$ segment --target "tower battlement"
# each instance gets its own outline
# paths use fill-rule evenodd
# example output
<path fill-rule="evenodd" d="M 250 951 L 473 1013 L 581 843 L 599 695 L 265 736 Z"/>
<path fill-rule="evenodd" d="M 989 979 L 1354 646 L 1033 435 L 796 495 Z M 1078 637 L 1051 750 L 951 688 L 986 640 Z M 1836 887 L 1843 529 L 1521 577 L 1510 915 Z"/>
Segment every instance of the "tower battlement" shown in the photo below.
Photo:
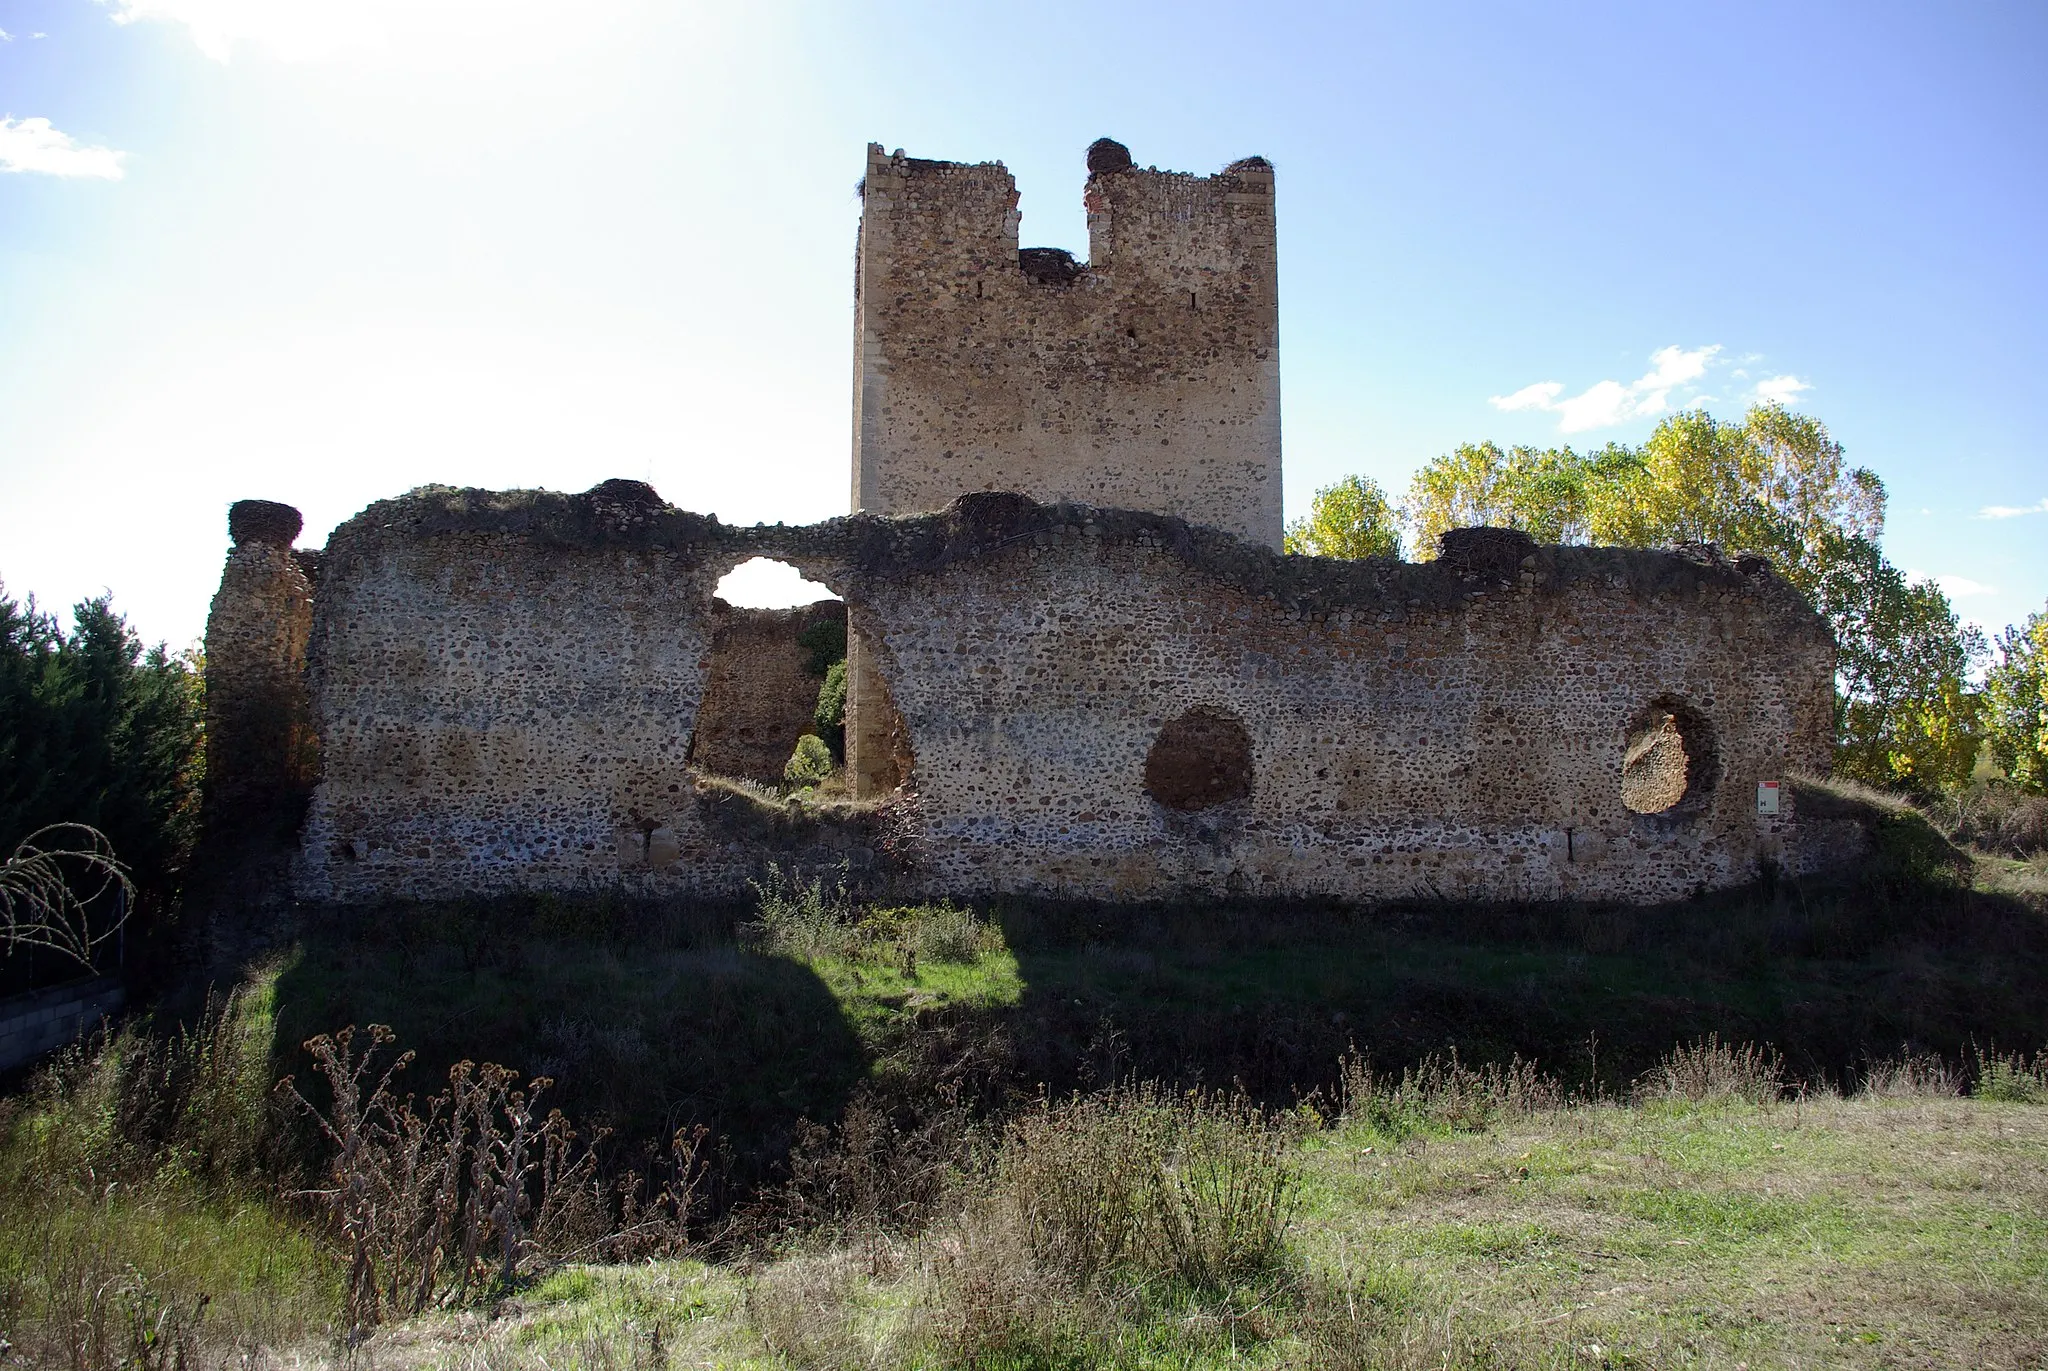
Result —
<path fill-rule="evenodd" d="M 1089 260 L 1082 264 L 1058 249 L 1020 247 L 1018 188 L 1002 163 L 963 164 L 912 158 L 869 145 L 858 256 L 853 509 L 891 515 L 941 509 L 961 494 L 994 490 L 1172 514 L 1278 548 L 1281 532 L 1279 385 L 1273 171 L 1262 158 L 1246 158 L 1209 177 L 1136 168 L 1124 148 L 1105 139 L 1090 149 L 1087 189 Z"/>

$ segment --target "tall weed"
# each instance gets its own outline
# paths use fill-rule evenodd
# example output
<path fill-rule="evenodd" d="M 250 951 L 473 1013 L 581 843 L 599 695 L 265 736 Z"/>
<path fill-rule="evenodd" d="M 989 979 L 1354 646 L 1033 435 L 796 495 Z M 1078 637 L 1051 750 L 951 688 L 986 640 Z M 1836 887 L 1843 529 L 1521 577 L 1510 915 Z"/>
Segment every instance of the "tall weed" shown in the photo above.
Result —
<path fill-rule="evenodd" d="M 1431 1130 L 1478 1131 L 1501 1119 L 1520 1118 L 1561 1106 L 1564 1092 L 1555 1078 L 1540 1072 L 1534 1063 L 1515 1056 L 1507 1064 L 1489 1063 L 1476 1069 L 1463 1063 L 1455 1047 L 1445 1054 L 1431 1053 L 1397 1077 L 1376 1075 L 1369 1057 L 1353 1047 L 1339 1060 L 1337 1101 L 1339 1116 L 1344 1123 L 1362 1126 L 1393 1141 Z"/>
<path fill-rule="evenodd" d="M 274 1165 L 262 1051 L 245 1000 L 213 998 L 195 1023 L 159 1037 L 135 1023 L 60 1052 L 0 1118 L 0 1331 L 30 1363 L 93 1371 L 216 1364 L 242 1347 L 282 1345 L 321 1335 L 337 1305 L 330 1255 L 292 1219 L 268 1204 L 261 1173 Z"/>
<path fill-rule="evenodd" d="M 1231 1299 L 1241 1287 L 1280 1276 L 1286 1265 L 1286 1236 L 1297 1212 L 1302 1184 L 1286 1131 L 1241 1096 L 1172 1093 L 1142 1084 L 1040 1103 L 1011 1122 L 993 1168 L 967 1185 L 958 1218 L 935 1233 L 917 1314 L 918 1336 L 947 1364 L 1029 1363 L 1088 1364 L 1088 1344 L 1175 1290 L 1203 1299 Z"/>
<path fill-rule="evenodd" d="M 1974 1068 L 1975 1084 L 1971 1093 L 1977 1098 L 2013 1103 L 2035 1104 L 2048 1103 L 2048 1051 L 2031 1057 L 2020 1053 L 1999 1053 L 1976 1047 Z"/>
<path fill-rule="evenodd" d="M 1899 1056 L 1872 1063 L 1862 1074 L 1861 1093 L 1875 1098 L 1904 1099 L 1951 1098 L 1962 1094 L 1963 1076 L 1956 1068 L 1937 1054 L 1902 1051 Z"/>
<path fill-rule="evenodd" d="M 763 952 L 803 960 L 854 955 L 865 939 L 845 871 L 829 889 L 822 875 L 805 882 L 797 871 L 786 872 L 771 862 L 763 879 L 749 883 L 757 902 L 756 918 L 742 928 L 743 935 Z"/>
<path fill-rule="evenodd" d="M 198 1018 L 165 1034 L 154 1033 L 146 1020 L 106 1029 L 61 1051 L 33 1082 L 22 1127 L 34 1168 L 46 1177 L 87 1185 L 149 1180 L 168 1170 L 215 1192 L 246 1192 L 268 1158 L 271 1114 L 267 1098 L 267 1065 L 261 1041 L 240 994 L 209 995 Z"/>
<path fill-rule="evenodd" d="M 310 1117 L 331 1148 L 320 1186 L 305 1193 L 323 1207 L 346 1258 L 345 1318 L 353 1338 L 390 1315 L 407 1315 L 501 1291 L 545 1260 L 641 1254 L 685 1239 L 700 1168 L 701 1133 L 677 1134 L 672 1149 L 676 1181 L 646 1205 L 631 1182 L 617 1200 L 599 1171 L 597 1155 L 558 1109 L 542 1114 L 538 1099 L 553 1083 L 543 1076 L 521 1086 L 519 1073 L 493 1063 L 458 1062 L 448 1073 L 448 1088 L 420 1104 L 394 1087 L 413 1055 L 389 1051 L 396 1035 L 374 1023 L 360 1052 L 353 1027 L 305 1043 L 323 1083 L 324 1109 L 285 1077 L 276 1090 Z M 614 1224 L 623 1202 L 625 1226 Z"/>
<path fill-rule="evenodd" d="M 1636 1082 L 1631 1093 L 1637 1102 L 1684 1101 L 1695 1103 L 1737 1101 L 1760 1105 L 1775 1103 L 1785 1091 L 1783 1058 L 1772 1049 L 1751 1044 L 1739 1047 L 1723 1042 L 1716 1033 L 1677 1047 Z"/>

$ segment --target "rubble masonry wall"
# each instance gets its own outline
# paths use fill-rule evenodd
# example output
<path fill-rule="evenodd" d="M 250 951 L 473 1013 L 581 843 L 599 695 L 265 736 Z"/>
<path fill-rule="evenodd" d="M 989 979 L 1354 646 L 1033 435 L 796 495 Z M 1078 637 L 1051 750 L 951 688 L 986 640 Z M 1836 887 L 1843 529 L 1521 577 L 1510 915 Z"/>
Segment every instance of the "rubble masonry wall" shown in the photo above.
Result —
<path fill-rule="evenodd" d="M 899 711 L 912 772 L 904 791 L 844 829 L 796 834 L 810 857 L 887 873 L 903 894 L 967 896 L 996 890 L 1123 900 L 1215 893 L 1372 899 L 1420 895 L 1658 900 L 1751 879 L 1765 860 L 1800 871 L 1813 844 L 1794 811 L 1758 816 L 1755 783 L 1827 767 L 1833 656 L 1823 622 L 1759 560 L 1612 549 L 1538 548 L 1519 535 L 1481 530 L 1427 565 L 1290 558 L 1169 517 L 982 495 L 920 519 L 854 517 L 807 528 L 727 529 L 647 500 L 427 490 L 375 506 L 338 530 L 325 555 L 310 655 L 324 770 L 303 835 L 299 889 L 314 899 L 446 895 L 501 888 L 610 888 L 736 895 L 777 849 L 735 827 L 728 804 L 686 765 L 685 751 L 705 689 L 716 579 L 749 555 L 779 557 L 843 596 Z M 1656 816 L 1625 808 L 1620 775 L 1633 730 L 1663 709 L 1712 733 L 1688 802 Z M 1173 721 L 1185 736 L 1248 739 L 1247 784 L 1209 808 L 1173 808 L 1147 792 L 1148 756 Z"/>
<path fill-rule="evenodd" d="M 1272 168 L 1255 157 L 1209 177 L 1127 167 L 1091 175 L 1086 189 L 1091 259 L 1083 265 L 1047 249 L 1019 257 L 1019 193 L 1001 163 L 969 165 L 889 155 L 869 146 L 858 256 L 853 510 L 892 516 L 940 510 L 962 493 L 1018 491 L 1041 501 L 1161 511 L 1279 549 L 1282 527 L 1276 247 Z"/>
<path fill-rule="evenodd" d="M 230 522 L 234 540 L 207 620 L 205 664 L 207 751 L 207 804 L 216 819 L 238 820 L 273 804 L 301 799 L 313 780 L 316 758 L 305 674 L 307 644 L 312 622 L 313 591 L 307 568 L 318 565 L 311 555 L 294 553 L 291 545 L 301 525 L 296 510 L 269 502 L 244 500 L 235 506 Z"/>

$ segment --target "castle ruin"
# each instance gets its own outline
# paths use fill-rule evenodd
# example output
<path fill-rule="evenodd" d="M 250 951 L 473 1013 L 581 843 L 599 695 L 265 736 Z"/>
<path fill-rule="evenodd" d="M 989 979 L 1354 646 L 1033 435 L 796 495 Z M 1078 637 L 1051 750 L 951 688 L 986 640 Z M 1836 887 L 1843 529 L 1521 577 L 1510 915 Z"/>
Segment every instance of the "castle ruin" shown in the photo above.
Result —
<path fill-rule="evenodd" d="M 963 494 L 1007 490 L 1037 499 L 1163 512 L 1279 550 L 1282 514 L 1276 246 L 1272 166 L 1248 157 L 1209 177 L 1136 168 L 1123 145 L 1101 138 L 1087 151 L 1087 263 L 1060 249 L 1019 247 L 1019 197 L 1013 177 L 1000 163 L 965 165 L 868 150 L 857 251 L 852 511 L 896 516 L 942 509 Z M 849 650 L 848 766 L 858 794 L 881 794 L 900 783 L 901 738 L 864 631 L 855 628 Z"/>
<path fill-rule="evenodd" d="M 318 556 L 290 550 L 297 522 L 246 501 L 208 631 L 208 707 L 243 722 L 214 754 L 215 788 L 288 787 L 319 749 L 294 880 L 310 900 L 430 898 L 506 889 L 739 895 L 770 859 L 814 870 L 844 865 L 909 897 L 1009 892 L 1109 900 L 1238 895 L 1374 900 L 1422 895 L 1655 901 L 1838 860 L 1848 839 L 1776 781 L 1826 769 L 1831 745 L 1833 650 L 1824 622 L 1764 561 L 1700 547 L 1662 551 L 1543 546 L 1507 529 L 1453 530 L 1426 564 L 1282 555 L 1272 168 L 1254 157 L 1207 178 L 1138 170 L 1107 140 L 1090 149 L 1090 262 L 1017 245 L 1016 188 L 1002 166 L 926 162 L 870 148 L 860 237 L 851 515 L 809 527 L 733 527 L 670 507 L 641 482 L 611 481 L 581 495 L 422 488 L 343 522 Z M 735 612 L 712 597 L 722 575 L 756 555 L 784 560 L 844 600 L 853 693 L 847 759 L 868 801 L 834 806 L 769 805 L 717 777 L 786 758 L 810 685 L 793 637 L 836 611 Z"/>

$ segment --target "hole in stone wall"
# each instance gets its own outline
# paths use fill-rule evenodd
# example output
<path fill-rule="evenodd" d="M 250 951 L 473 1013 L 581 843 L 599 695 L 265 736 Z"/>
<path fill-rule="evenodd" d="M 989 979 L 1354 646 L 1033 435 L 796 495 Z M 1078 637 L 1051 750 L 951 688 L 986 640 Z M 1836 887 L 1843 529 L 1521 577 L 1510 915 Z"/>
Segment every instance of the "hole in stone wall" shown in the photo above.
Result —
<path fill-rule="evenodd" d="M 830 703 L 835 675 L 842 699 L 846 651 L 846 606 L 824 586 L 807 580 L 787 564 L 754 557 L 722 579 L 712 605 L 712 640 L 703 693 L 687 757 L 697 769 L 771 786 L 817 784 L 829 780 L 843 753 L 837 718 L 820 718 Z M 819 741 L 800 743 L 809 734 Z"/>
<path fill-rule="evenodd" d="M 1167 721 L 1146 756 L 1144 779 L 1146 791 L 1163 806 L 1184 811 L 1205 809 L 1249 796 L 1252 789 L 1252 743 L 1241 721 L 1231 713 L 1209 706 L 1197 706 Z"/>
<path fill-rule="evenodd" d="M 1628 724 L 1621 777 L 1621 795 L 1625 807 L 1633 813 L 1648 815 L 1683 813 L 1702 806 L 1716 779 L 1718 758 L 1712 730 L 1704 715 L 1678 697 L 1666 695 L 1653 700 Z"/>
<path fill-rule="evenodd" d="M 736 607 L 766 609 L 798 607 L 838 598 L 827 586 L 805 578 L 797 568 L 787 563 L 761 557 L 753 557 L 739 564 L 719 581 L 714 593 L 716 598 Z"/>

